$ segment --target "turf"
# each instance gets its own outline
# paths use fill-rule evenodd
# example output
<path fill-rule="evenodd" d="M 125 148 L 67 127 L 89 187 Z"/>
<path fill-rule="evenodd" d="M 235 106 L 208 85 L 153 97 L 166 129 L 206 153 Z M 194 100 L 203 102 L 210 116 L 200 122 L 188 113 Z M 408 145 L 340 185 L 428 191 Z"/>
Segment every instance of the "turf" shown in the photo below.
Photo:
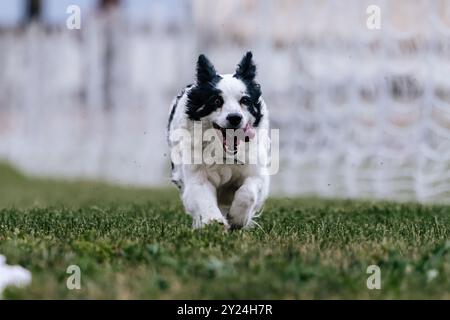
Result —
<path fill-rule="evenodd" d="M 32 271 L 33 283 L 27 288 L 8 288 L 4 296 L 11 299 L 77 299 L 81 298 L 96 299 L 198 299 L 211 298 L 234 299 L 345 299 L 352 298 L 363 299 L 450 298 L 450 207 L 378 202 L 290 198 L 270 199 L 258 222 L 262 227 L 247 231 L 226 232 L 219 226 L 211 226 L 201 230 L 191 230 L 189 217 L 184 213 L 177 193 L 174 189 L 161 190 L 122 188 L 91 182 L 66 182 L 27 178 L 3 164 L 0 168 L 0 252 L 6 256 L 9 264 L 19 264 Z M 66 270 L 69 265 L 78 265 L 81 270 L 81 290 L 68 290 L 66 286 L 67 275 Z M 369 290 L 366 285 L 368 265 L 379 265 L 381 272 L 381 290 Z"/>

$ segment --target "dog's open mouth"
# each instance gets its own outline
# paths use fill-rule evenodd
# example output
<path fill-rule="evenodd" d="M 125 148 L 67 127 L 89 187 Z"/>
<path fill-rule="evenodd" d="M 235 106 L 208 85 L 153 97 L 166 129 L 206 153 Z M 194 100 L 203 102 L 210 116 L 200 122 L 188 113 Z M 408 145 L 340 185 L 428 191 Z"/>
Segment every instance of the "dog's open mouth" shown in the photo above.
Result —
<path fill-rule="evenodd" d="M 237 153 L 240 141 L 250 142 L 249 141 L 254 138 L 255 134 L 255 130 L 249 122 L 244 128 L 237 128 L 239 129 L 231 128 L 224 128 L 220 126 L 213 122 L 213 127 L 219 132 L 219 136 L 222 142 L 224 151 L 228 153 L 235 154 Z"/>

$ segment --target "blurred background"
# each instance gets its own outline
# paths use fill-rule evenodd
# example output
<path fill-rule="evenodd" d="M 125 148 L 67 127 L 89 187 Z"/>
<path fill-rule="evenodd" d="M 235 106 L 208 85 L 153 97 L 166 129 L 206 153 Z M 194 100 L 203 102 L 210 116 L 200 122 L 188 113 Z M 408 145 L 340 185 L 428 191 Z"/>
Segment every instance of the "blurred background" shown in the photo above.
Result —
<path fill-rule="evenodd" d="M 165 131 L 171 99 L 186 85 L 194 80 L 196 58 L 201 53 L 207 54 L 221 73 L 231 73 L 245 51 L 252 50 L 257 64 L 264 97 L 271 112 L 271 126 L 280 130 L 280 172 L 273 178 L 272 191 L 274 195 L 317 195 L 325 197 L 369 198 L 434 202 L 450 202 L 450 1 L 430 0 L 379 1 L 283 0 L 168 0 L 1 0 L 0 5 L 0 159 L 12 164 L 28 174 L 69 179 L 92 179 L 127 185 L 162 187 L 170 185 L 170 163 Z M 74 4 L 81 8 L 81 30 L 71 30 L 66 27 L 67 7 Z M 369 5 L 379 6 L 381 15 L 380 29 L 370 30 L 366 25 L 370 15 L 366 11 Z"/>

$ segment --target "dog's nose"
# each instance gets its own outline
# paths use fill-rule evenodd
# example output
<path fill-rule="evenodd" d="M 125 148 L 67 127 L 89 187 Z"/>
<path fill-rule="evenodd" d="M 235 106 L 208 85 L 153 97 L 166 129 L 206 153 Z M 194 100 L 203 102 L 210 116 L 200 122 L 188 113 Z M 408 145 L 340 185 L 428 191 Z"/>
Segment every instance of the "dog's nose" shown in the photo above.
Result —
<path fill-rule="evenodd" d="M 227 115 L 227 120 L 231 126 L 237 126 L 241 123 L 242 119 L 242 115 L 238 113 L 231 113 Z"/>

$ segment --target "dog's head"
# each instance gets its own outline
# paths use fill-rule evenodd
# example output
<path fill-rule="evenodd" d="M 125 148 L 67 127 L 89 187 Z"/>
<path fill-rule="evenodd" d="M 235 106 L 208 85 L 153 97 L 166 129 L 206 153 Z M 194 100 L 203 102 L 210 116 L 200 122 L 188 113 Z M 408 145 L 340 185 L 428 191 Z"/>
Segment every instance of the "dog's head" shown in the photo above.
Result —
<path fill-rule="evenodd" d="M 186 112 L 190 120 L 203 122 L 204 127 L 217 129 L 225 147 L 227 134 L 231 133 L 237 136 L 234 140 L 233 146 L 228 146 L 232 151 L 236 151 L 239 140 L 248 140 L 253 138 L 255 134 L 255 129 L 260 124 L 262 116 L 261 109 L 261 92 L 260 85 L 255 81 L 256 71 L 256 67 L 253 61 L 251 52 L 247 52 L 238 65 L 234 74 L 218 74 L 212 64 L 205 55 L 200 55 L 197 64 L 197 76 L 196 83 L 192 89 L 188 92 L 188 100 Z M 238 139 L 240 135 L 243 139 Z"/>

